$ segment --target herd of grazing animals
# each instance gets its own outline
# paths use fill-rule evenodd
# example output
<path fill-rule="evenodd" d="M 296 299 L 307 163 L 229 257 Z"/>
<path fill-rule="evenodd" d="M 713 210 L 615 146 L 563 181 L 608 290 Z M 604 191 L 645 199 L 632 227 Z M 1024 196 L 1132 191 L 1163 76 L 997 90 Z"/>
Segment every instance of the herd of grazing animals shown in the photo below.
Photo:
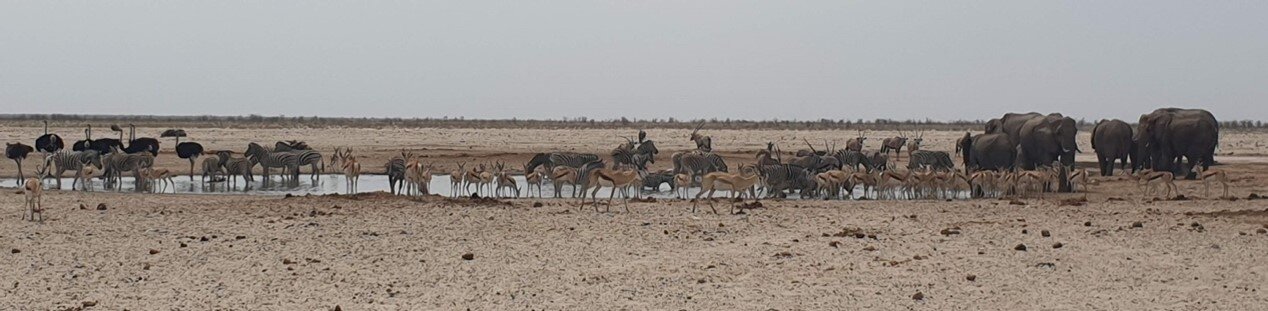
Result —
<path fill-rule="evenodd" d="M 596 208 L 600 189 L 608 187 L 608 205 L 620 194 L 628 211 L 628 199 L 638 197 L 645 190 L 667 183 L 678 198 L 711 201 L 717 190 L 729 191 L 733 200 L 787 197 L 794 194 L 804 198 L 833 199 L 941 199 L 1014 196 L 1042 196 L 1048 192 L 1086 191 L 1092 182 L 1088 170 L 1074 167 L 1074 154 L 1082 152 L 1073 141 L 1078 130 L 1072 118 L 1060 114 L 1010 113 L 989 121 L 981 134 L 968 133 L 956 140 L 953 153 L 925 149 L 922 133 L 905 133 L 882 139 L 879 152 L 866 151 L 867 132 L 861 130 L 840 149 L 825 143 L 823 151 L 806 141 L 808 148 L 786 155 L 773 141 L 755 153 L 754 163 L 738 165 L 733 172 L 721 155 L 714 152 L 711 137 L 700 133 L 703 122 L 686 137 L 696 148 L 677 152 L 668 157 L 673 169 L 652 172 L 648 169 L 660 152 L 644 131 L 613 148 L 606 159 L 597 154 L 568 152 L 538 153 L 521 167 L 527 196 L 543 196 L 543 185 L 552 184 L 555 197 L 562 197 L 566 185 L 582 207 L 588 199 Z M 1224 171 L 1210 168 L 1218 138 L 1218 122 L 1205 110 L 1163 108 L 1142 116 L 1135 127 L 1119 120 L 1102 120 L 1091 130 L 1100 176 L 1112 176 L 1116 163 L 1134 179 L 1145 196 L 1164 186 L 1167 197 L 1180 193 L 1173 180 L 1179 176 L 1201 180 L 1209 197 L 1211 182 L 1223 186 L 1223 196 L 1229 196 L 1229 178 Z M 174 186 L 173 172 L 152 167 L 160 146 L 157 139 L 135 136 L 135 125 L 130 125 L 129 140 L 123 140 L 123 127 L 112 126 L 120 138 L 92 139 L 91 125 L 85 129 L 85 138 L 64 151 L 62 137 L 49 132 L 45 121 L 45 134 L 37 138 L 34 147 L 15 142 L 6 144 L 6 157 L 15 161 L 28 199 L 28 215 L 38 215 L 43 178 L 53 177 L 58 190 L 65 171 L 75 171 L 72 189 L 89 190 L 93 175 L 99 171 L 107 189 L 120 189 L 122 175 L 131 171 L 136 190 L 161 191 Z M 160 136 L 176 138 L 176 154 L 190 162 L 189 176 L 193 181 L 195 159 L 202 158 L 202 182 L 210 188 L 236 186 L 239 177 L 250 187 L 256 165 L 268 183 L 275 168 L 284 184 L 297 185 L 301 167 L 309 166 L 314 182 L 326 168 L 322 155 L 301 141 L 278 141 L 272 149 L 250 142 L 240 158 L 229 150 L 208 151 L 196 142 L 181 142 L 185 130 L 167 130 Z M 448 174 L 451 196 L 472 194 L 493 197 L 521 197 L 520 183 L 503 162 L 469 164 L 464 162 Z M 384 164 L 391 194 L 429 195 L 434 166 L 404 150 Z M 345 176 L 346 190 L 356 193 L 362 166 L 350 148 L 336 148 L 329 165 Z M 21 168 L 22 161 L 37 150 L 43 159 L 34 178 L 26 178 Z M 903 159 L 901 149 L 906 148 L 906 166 L 893 165 Z M 958 170 L 953 157 L 961 159 Z"/>

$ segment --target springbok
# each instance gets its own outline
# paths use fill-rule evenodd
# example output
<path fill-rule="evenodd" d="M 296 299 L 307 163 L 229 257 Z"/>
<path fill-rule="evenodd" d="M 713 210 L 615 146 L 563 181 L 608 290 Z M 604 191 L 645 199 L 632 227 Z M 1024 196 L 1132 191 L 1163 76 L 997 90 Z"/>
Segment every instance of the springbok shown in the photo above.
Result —
<path fill-rule="evenodd" d="M 579 180 L 577 168 L 566 166 L 555 166 L 552 170 L 550 176 L 554 189 L 555 198 L 560 198 L 563 184 L 570 184 L 574 189 L 572 192 L 574 198 L 576 195 L 577 181 Z"/>
<path fill-rule="evenodd" d="M 31 221 L 35 221 L 35 215 L 40 214 L 39 222 L 43 222 L 44 218 L 42 213 L 43 211 L 42 203 L 43 177 L 46 173 L 46 167 L 37 165 L 36 170 L 37 174 L 36 177 L 26 178 L 23 190 L 26 201 L 26 210 L 23 214 L 23 220 L 27 220 L 27 215 L 29 212 Z"/>
<path fill-rule="evenodd" d="M 529 196 L 531 196 L 533 187 L 536 186 L 538 198 L 541 198 L 543 190 L 545 175 L 544 166 L 540 166 L 530 171 L 527 165 L 524 166 L 526 184 L 526 188 Z"/>
<path fill-rule="evenodd" d="M 634 169 L 627 168 L 619 169 L 613 169 L 604 167 L 589 170 L 587 176 L 583 176 L 586 180 L 582 189 L 581 207 L 583 208 L 585 204 L 585 191 L 589 191 L 593 189 L 589 194 L 593 201 L 595 211 L 598 212 L 597 195 L 598 191 L 604 186 L 611 187 L 608 205 L 604 212 L 609 211 L 613 200 L 618 189 L 627 188 L 632 185 L 636 185 L 641 176 L 645 172 Z M 628 204 L 629 196 L 623 196 L 623 205 L 626 213 L 629 213 Z"/>
<path fill-rule="evenodd" d="M 502 197 L 502 192 L 504 188 L 508 188 L 510 192 L 513 191 L 516 198 L 520 197 L 520 191 L 515 180 L 505 169 L 505 165 L 501 162 L 497 162 L 493 173 L 495 186 L 494 196 Z"/>
<path fill-rule="evenodd" d="M 1202 182 L 1205 189 L 1205 196 L 1210 197 L 1210 182 L 1213 180 L 1220 183 L 1223 188 L 1223 197 L 1229 197 L 1229 179 L 1226 172 L 1223 170 L 1217 169 L 1211 170 L 1204 168 L 1204 164 L 1199 162 L 1192 167 L 1191 171 L 1196 174 Z"/>
<path fill-rule="evenodd" d="M 675 191 L 678 195 L 678 199 L 684 199 L 688 197 L 689 193 L 689 189 L 691 185 L 692 178 L 689 171 L 683 173 L 675 174 L 673 179 Z"/>
<path fill-rule="evenodd" d="M 465 168 L 466 163 L 461 161 L 458 165 L 458 169 L 453 171 L 449 174 L 451 187 L 451 196 L 458 196 L 461 187 L 465 185 L 465 179 L 467 175 Z"/>
<path fill-rule="evenodd" d="M 742 198 L 743 193 L 747 191 L 752 198 L 757 198 L 755 189 L 760 177 L 755 166 L 746 166 L 740 166 L 739 173 L 715 172 L 705 174 L 702 179 L 701 188 L 693 200 L 692 213 L 696 212 L 699 199 L 707 194 L 709 201 L 709 206 L 714 213 L 718 214 L 712 200 L 714 193 L 718 190 L 727 190 L 731 191 L 734 198 Z M 734 204 L 732 204 L 731 213 L 734 214 Z"/>
<path fill-rule="evenodd" d="M 1148 169 L 1140 171 L 1136 176 L 1138 186 L 1142 187 L 1143 193 L 1146 197 L 1160 184 L 1167 189 L 1166 199 L 1171 197 L 1172 189 L 1175 189 L 1176 193 L 1180 195 L 1180 191 L 1174 182 L 1174 177 L 1173 173 L 1166 171 L 1155 171 Z"/>
<path fill-rule="evenodd" d="M 167 169 L 157 169 L 150 167 L 142 168 L 142 172 L 141 174 L 146 181 L 145 184 L 149 185 L 151 191 L 155 191 L 156 186 L 160 187 L 158 191 L 160 193 L 166 190 L 169 185 L 175 189 L 175 184 L 172 172 Z M 159 184 L 150 183 L 156 181 L 162 184 Z"/>

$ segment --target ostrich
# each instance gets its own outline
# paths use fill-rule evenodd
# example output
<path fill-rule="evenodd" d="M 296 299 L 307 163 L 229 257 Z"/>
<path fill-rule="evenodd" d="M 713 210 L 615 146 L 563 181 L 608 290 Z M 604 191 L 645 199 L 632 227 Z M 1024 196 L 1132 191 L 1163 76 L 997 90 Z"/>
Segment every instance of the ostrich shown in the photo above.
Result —
<path fill-rule="evenodd" d="M 85 139 L 75 142 L 72 146 L 72 151 L 82 151 L 92 149 L 91 144 L 92 146 L 91 131 L 91 124 L 88 124 L 85 130 Z"/>
<path fill-rule="evenodd" d="M 64 142 L 61 137 L 56 134 L 48 134 L 48 121 L 44 120 L 44 135 L 38 137 L 35 143 L 35 148 L 44 153 L 51 153 L 59 151 L 64 148 Z"/>
<path fill-rule="evenodd" d="M 197 158 L 202 155 L 204 151 L 204 147 L 200 144 L 196 142 L 185 142 L 183 143 L 178 140 L 182 137 L 187 137 L 186 132 L 182 129 L 170 129 L 163 132 L 160 136 L 163 137 L 175 137 L 176 149 L 177 156 L 183 159 L 187 159 L 190 163 L 190 169 L 189 174 L 191 182 L 193 179 L 193 172 L 194 164 Z"/>
<path fill-rule="evenodd" d="M 20 143 L 6 143 L 6 147 L 5 154 L 8 159 L 14 160 L 18 167 L 19 177 L 18 183 L 21 183 L 25 178 L 22 169 L 21 163 L 30 153 L 34 152 L 34 148 L 30 146 Z"/>
<path fill-rule="evenodd" d="M 132 154 L 142 152 L 148 152 L 155 156 L 157 156 L 159 152 L 160 144 L 158 140 L 153 138 L 147 137 L 135 138 L 135 124 L 129 124 L 130 129 L 129 144 L 124 150 L 125 153 Z"/>

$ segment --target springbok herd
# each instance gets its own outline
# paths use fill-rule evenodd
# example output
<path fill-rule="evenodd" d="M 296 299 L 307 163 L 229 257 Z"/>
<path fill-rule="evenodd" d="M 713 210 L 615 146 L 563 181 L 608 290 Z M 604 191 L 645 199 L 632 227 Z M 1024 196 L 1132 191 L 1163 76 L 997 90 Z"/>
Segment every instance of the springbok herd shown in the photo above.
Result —
<path fill-rule="evenodd" d="M 1041 197 L 1050 192 L 1084 191 L 1096 184 L 1089 169 L 1075 167 L 1074 155 L 1081 152 L 1072 141 L 1077 131 L 1071 118 L 1056 114 L 1010 114 L 990 121 L 982 134 L 967 133 L 954 145 L 954 152 L 925 149 L 922 133 L 905 133 L 881 139 L 879 151 L 867 151 L 867 131 L 846 140 L 844 150 L 825 144 L 821 150 L 805 139 L 808 148 L 785 154 L 774 142 L 756 151 L 753 162 L 731 166 L 713 149 L 712 138 L 700 133 L 703 122 L 686 137 L 696 148 L 670 154 L 672 169 L 649 171 L 661 151 L 642 129 L 611 150 L 606 157 L 591 153 L 561 152 L 538 153 L 520 167 L 508 169 L 507 163 L 457 163 L 457 169 L 441 173 L 412 152 L 402 151 L 383 164 L 393 195 L 429 195 L 433 175 L 446 174 L 450 181 L 450 196 L 544 197 L 544 185 L 551 184 L 554 198 L 563 198 L 565 189 L 583 205 L 590 203 L 597 212 L 599 192 L 607 187 L 608 205 L 620 194 L 628 212 L 628 200 L 667 184 L 678 198 L 697 202 L 706 198 L 714 212 L 712 200 L 718 190 L 727 191 L 732 199 L 784 198 L 790 195 L 820 199 L 963 199 L 987 197 Z M 7 143 L 6 156 L 15 161 L 26 200 L 24 219 L 42 219 L 41 197 L 48 178 L 54 178 L 58 190 L 65 171 L 75 171 L 71 189 L 89 191 L 96 173 L 107 188 L 120 189 L 123 174 L 131 171 L 137 191 L 161 191 L 174 185 L 174 171 L 153 167 L 160 146 L 157 138 L 135 137 L 134 127 L 125 147 L 122 127 L 112 126 L 120 138 L 92 139 L 90 125 L 85 131 L 85 138 L 66 150 L 60 136 L 49 133 L 45 121 L 45 134 L 36 139 L 34 147 L 19 143 Z M 1154 114 L 1175 117 L 1166 124 L 1180 123 L 1191 114 L 1197 127 L 1205 126 L 1207 111 L 1166 108 L 1142 116 L 1135 130 L 1118 120 L 1102 120 L 1093 131 L 1092 147 L 1096 150 L 1101 176 L 1113 176 L 1114 160 L 1122 158 L 1123 173 L 1134 179 L 1142 195 L 1180 195 L 1174 180 L 1179 177 L 1201 180 L 1209 198 L 1211 182 L 1223 187 L 1223 196 L 1230 196 L 1228 173 L 1211 167 L 1214 147 L 1191 148 L 1196 143 L 1181 143 L 1199 153 L 1176 151 L 1166 131 L 1194 131 L 1187 128 L 1168 129 L 1151 126 Z M 196 142 L 178 142 L 184 130 L 167 130 L 161 136 L 177 138 L 176 155 L 190 162 L 189 177 L 193 181 L 195 160 L 203 156 L 201 183 L 211 189 L 235 186 L 240 178 L 249 188 L 257 171 L 263 174 L 263 183 L 273 182 L 269 172 L 278 168 L 280 183 L 298 184 L 301 168 L 308 165 L 314 181 L 328 168 L 346 176 L 346 190 L 356 192 L 363 165 L 352 147 L 337 147 L 328 159 L 302 141 L 279 141 L 270 148 L 251 142 L 240 157 L 228 150 L 206 151 Z M 22 160 L 37 150 L 42 158 L 34 176 L 26 179 L 21 167 Z M 523 189 L 516 176 L 523 174 Z M 1212 134 L 1218 139 L 1218 124 Z"/>

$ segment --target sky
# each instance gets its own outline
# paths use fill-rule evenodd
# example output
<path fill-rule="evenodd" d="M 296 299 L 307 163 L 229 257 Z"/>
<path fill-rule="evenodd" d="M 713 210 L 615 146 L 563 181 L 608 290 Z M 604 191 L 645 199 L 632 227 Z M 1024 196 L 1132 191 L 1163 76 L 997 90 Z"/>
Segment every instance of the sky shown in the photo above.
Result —
<path fill-rule="evenodd" d="M 1133 122 L 1140 114 L 1165 106 L 1206 108 L 1222 120 L 1268 118 L 1268 1 L 844 1 L 295 1 L 0 1 L 0 114 L 18 113 L 400 117 L 538 118 L 717 118 L 798 120 L 879 118 L 953 120 L 989 119 L 1011 111 L 1059 112 L 1083 119 L 1120 118 Z"/>

